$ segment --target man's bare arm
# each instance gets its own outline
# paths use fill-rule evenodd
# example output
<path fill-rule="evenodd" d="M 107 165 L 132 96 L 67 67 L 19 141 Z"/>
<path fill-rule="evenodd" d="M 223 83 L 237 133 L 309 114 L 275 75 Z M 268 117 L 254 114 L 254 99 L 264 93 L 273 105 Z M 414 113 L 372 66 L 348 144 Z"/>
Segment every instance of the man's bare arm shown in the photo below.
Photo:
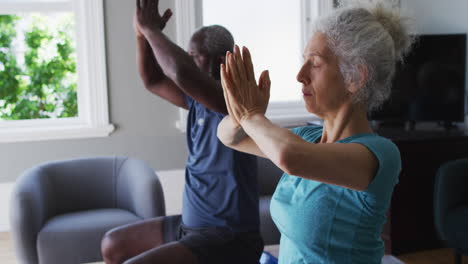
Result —
<path fill-rule="evenodd" d="M 214 111 L 226 114 L 227 110 L 225 105 L 223 93 L 220 83 L 198 68 L 188 53 L 179 47 L 163 34 L 161 30 L 161 23 L 164 23 L 163 17 L 159 16 L 158 4 L 159 0 L 147 0 L 146 3 L 153 2 L 143 7 L 138 0 L 136 0 L 137 6 L 137 22 L 139 27 L 151 46 L 155 58 L 164 74 L 185 93 L 208 108 Z"/>
<path fill-rule="evenodd" d="M 151 48 L 144 36 L 137 36 L 137 65 L 140 76 L 146 88 L 154 94 L 159 96 L 177 106 L 187 109 L 187 106 L 185 102 L 184 93 L 173 81 L 167 78 L 155 59 Z"/>

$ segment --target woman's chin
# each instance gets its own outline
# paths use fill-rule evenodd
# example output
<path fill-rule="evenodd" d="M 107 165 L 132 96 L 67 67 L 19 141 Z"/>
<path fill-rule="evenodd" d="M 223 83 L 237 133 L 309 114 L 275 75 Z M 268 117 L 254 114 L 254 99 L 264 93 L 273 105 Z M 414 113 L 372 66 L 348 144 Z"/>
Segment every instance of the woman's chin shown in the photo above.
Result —
<path fill-rule="evenodd" d="M 307 104 L 306 103 L 306 108 L 307 112 L 317 115 L 319 115 L 319 112 L 317 108 L 313 106 L 311 106 Z"/>

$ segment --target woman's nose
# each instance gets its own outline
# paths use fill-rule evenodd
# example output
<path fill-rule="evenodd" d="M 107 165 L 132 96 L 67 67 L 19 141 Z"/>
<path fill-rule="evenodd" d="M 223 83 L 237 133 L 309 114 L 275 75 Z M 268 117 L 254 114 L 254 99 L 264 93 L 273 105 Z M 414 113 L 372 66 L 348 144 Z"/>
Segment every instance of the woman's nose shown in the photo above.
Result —
<path fill-rule="evenodd" d="M 307 75 L 306 74 L 307 72 L 306 65 L 304 64 L 299 71 L 296 77 L 297 81 L 301 83 L 306 84 L 309 82 L 309 79 Z"/>

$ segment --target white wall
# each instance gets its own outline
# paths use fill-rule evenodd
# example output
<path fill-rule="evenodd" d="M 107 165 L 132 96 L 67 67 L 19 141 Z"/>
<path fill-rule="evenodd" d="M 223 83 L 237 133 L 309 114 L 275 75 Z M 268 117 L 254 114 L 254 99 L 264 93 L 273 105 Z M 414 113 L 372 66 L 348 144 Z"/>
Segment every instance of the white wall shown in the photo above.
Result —
<path fill-rule="evenodd" d="M 401 6 L 403 11 L 408 12 L 414 20 L 416 27 L 416 33 L 426 34 L 435 33 L 464 33 L 468 32 L 468 16 L 465 14 L 468 9 L 468 1 L 464 0 L 446 0 L 442 1 L 438 0 L 401 0 Z"/>
<path fill-rule="evenodd" d="M 13 187 L 13 183 L 0 183 L 0 232 L 7 231 L 9 230 L 9 203 L 10 199 L 11 191 Z"/>

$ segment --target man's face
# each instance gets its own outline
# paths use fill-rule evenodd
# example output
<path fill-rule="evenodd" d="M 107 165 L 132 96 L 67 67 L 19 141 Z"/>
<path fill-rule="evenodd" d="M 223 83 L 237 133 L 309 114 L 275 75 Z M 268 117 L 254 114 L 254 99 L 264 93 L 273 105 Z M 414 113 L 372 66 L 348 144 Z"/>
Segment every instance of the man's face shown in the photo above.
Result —
<path fill-rule="evenodd" d="M 211 74 L 212 68 L 211 70 L 210 60 L 209 56 L 206 51 L 201 50 L 201 44 L 203 40 L 203 37 L 199 35 L 194 35 L 191 40 L 189 44 L 188 54 L 192 57 L 196 65 L 204 72 Z"/>

